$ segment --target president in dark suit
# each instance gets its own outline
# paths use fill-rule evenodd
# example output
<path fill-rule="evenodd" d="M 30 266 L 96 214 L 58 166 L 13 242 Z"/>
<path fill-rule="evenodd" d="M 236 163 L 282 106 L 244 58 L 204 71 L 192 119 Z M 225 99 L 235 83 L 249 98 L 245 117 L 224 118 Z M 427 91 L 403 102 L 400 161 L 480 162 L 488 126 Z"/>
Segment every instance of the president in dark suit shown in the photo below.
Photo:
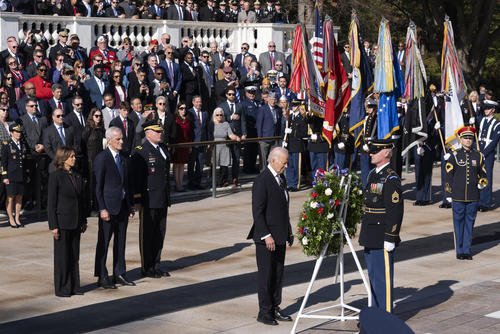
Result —
<path fill-rule="evenodd" d="M 47 210 L 49 227 L 54 237 L 54 277 L 55 295 L 61 297 L 69 297 L 76 294 L 80 294 L 79 289 L 80 285 L 79 272 L 80 234 L 86 231 L 87 223 L 87 213 L 83 182 L 81 176 L 72 171 L 76 161 L 75 151 L 71 148 L 61 147 L 57 149 L 54 161 L 56 169 L 49 177 Z"/>
<path fill-rule="evenodd" d="M 267 325 L 278 325 L 277 321 L 292 321 L 291 317 L 282 313 L 279 307 L 282 297 L 282 282 L 286 249 L 286 242 L 290 247 L 293 243 L 293 235 L 289 215 L 289 196 L 286 185 L 286 180 L 283 174 L 288 161 L 288 153 L 286 149 L 277 146 L 269 154 L 267 167 L 255 178 L 252 190 L 252 204 L 253 224 L 247 238 L 254 240 L 256 247 L 256 255 L 258 271 L 258 276 L 257 280 L 258 288 L 259 312 L 257 320 Z"/>
<path fill-rule="evenodd" d="M 96 250 L 95 267 L 94 275 L 99 278 L 97 284 L 105 289 L 116 289 L 115 282 L 124 285 L 136 285 L 125 277 L 126 268 L 125 257 L 126 234 L 129 216 L 133 216 L 132 195 L 129 184 L 128 165 L 128 159 L 121 152 L 123 144 L 123 138 L 122 131 L 116 127 L 111 127 L 106 130 L 106 136 L 108 148 L 97 155 L 94 161 L 94 171 L 96 183 L 96 197 L 99 213 L 98 238 Z M 109 280 L 106 264 L 108 246 L 114 234 L 113 249 L 113 267 L 114 283 Z"/>

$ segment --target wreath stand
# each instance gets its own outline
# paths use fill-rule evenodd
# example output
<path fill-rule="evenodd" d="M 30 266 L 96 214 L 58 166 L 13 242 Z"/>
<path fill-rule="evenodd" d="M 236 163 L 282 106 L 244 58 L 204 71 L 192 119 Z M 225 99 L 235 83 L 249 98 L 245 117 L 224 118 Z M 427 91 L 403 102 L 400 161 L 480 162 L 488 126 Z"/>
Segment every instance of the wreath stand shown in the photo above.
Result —
<path fill-rule="evenodd" d="M 370 285 L 364 274 L 348 233 L 344 223 L 346 217 L 350 191 L 351 180 L 351 176 L 343 176 L 340 183 L 340 187 L 343 188 L 344 196 L 339 208 L 339 212 L 341 230 L 332 232 L 333 235 L 340 234 L 341 238 L 335 273 L 335 284 L 340 276 L 340 302 L 334 305 L 308 311 L 304 312 L 308 300 L 314 283 L 316 279 L 328 248 L 329 244 L 325 245 L 316 261 L 312 276 L 307 289 L 300 308 L 295 320 L 291 333 L 296 333 L 297 324 L 301 318 L 308 318 L 345 321 L 348 320 L 359 320 L 360 309 L 356 308 L 345 303 L 344 296 L 344 245 L 342 236 L 345 238 L 356 264 L 358 272 L 362 279 L 363 283 L 368 295 L 368 306 L 371 306 L 372 300 Z M 317 313 L 329 310 L 334 308 L 340 308 L 340 315 L 322 315 Z M 356 313 L 353 315 L 345 315 L 347 309 Z"/>

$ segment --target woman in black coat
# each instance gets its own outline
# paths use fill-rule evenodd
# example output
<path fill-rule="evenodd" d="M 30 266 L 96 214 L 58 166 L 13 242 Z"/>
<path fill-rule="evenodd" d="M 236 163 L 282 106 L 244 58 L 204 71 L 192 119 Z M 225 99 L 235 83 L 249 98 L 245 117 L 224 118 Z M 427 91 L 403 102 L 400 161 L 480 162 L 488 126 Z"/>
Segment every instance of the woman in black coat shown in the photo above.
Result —
<path fill-rule="evenodd" d="M 79 270 L 80 234 L 85 232 L 87 226 L 86 215 L 86 204 L 82 177 L 73 171 L 76 161 L 75 150 L 65 147 L 59 147 L 56 152 L 54 162 L 56 170 L 49 175 L 47 212 L 49 226 L 54 238 L 54 277 L 55 295 L 61 297 L 69 297 L 76 294 L 80 294 L 79 289 L 80 285 Z"/>

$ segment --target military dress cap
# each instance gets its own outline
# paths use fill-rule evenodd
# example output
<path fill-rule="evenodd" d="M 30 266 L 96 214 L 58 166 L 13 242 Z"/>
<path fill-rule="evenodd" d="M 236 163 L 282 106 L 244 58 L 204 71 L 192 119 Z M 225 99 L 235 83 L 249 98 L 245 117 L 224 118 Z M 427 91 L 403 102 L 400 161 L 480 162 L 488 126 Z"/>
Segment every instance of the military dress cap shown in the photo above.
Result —
<path fill-rule="evenodd" d="M 261 5 L 260 0 L 259 2 L 258 0 L 254 2 L 254 6 L 257 5 Z"/>
<path fill-rule="evenodd" d="M 366 101 L 367 106 L 374 106 L 376 107 L 378 105 L 376 99 L 372 98 L 367 98 Z"/>
<path fill-rule="evenodd" d="M 250 92 L 255 92 L 257 91 L 257 87 L 253 85 L 252 85 L 245 87 L 245 91 Z"/>
<path fill-rule="evenodd" d="M 9 125 L 9 131 L 13 131 L 21 133 L 22 131 L 22 125 L 17 123 L 13 123 Z"/>
<path fill-rule="evenodd" d="M 281 6 L 281 5 L 280 1 L 277 1 L 273 4 L 276 6 Z"/>
<path fill-rule="evenodd" d="M 369 144 L 369 152 L 372 153 L 377 153 L 382 150 L 385 149 L 393 149 L 394 147 L 394 140 L 392 139 L 373 139 Z"/>
<path fill-rule="evenodd" d="M 494 109 L 498 108 L 498 102 L 486 99 L 483 102 L 483 106 L 485 109 L 489 109 L 493 108 Z"/>
<path fill-rule="evenodd" d="M 303 99 L 293 98 L 291 102 L 292 106 L 298 106 L 303 104 L 304 102 L 304 100 Z"/>
<path fill-rule="evenodd" d="M 163 130 L 163 128 L 159 125 L 157 120 L 147 120 L 142 124 L 143 130 L 143 131 L 150 130 L 152 130 L 156 132 L 162 132 Z"/>
<path fill-rule="evenodd" d="M 465 126 L 461 128 L 457 131 L 457 133 L 460 138 L 469 137 L 474 137 L 474 135 L 476 132 L 476 131 L 475 127 L 471 126 Z"/>
<path fill-rule="evenodd" d="M 233 0 L 230 4 L 233 6 L 237 6 L 238 4 L 238 2 L 234 1 Z"/>
<path fill-rule="evenodd" d="M 226 2 L 225 1 L 221 1 L 220 3 L 219 1 L 219 6 L 225 6 L 226 4 Z"/>
<path fill-rule="evenodd" d="M 383 309 L 375 307 L 367 307 L 362 310 L 359 317 L 360 323 L 360 333 L 371 334 L 385 334 L 389 333 L 408 334 L 414 334 L 414 331 L 400 319 L 390 313 L 387 312 Z"/>
<path fill-rule="evenodd" d="M 62 28 L 64 29 L 60 29 L 57 31 L 59 36 L 66 37 L 68 37 L 70 30 L 66 28 Z"/>

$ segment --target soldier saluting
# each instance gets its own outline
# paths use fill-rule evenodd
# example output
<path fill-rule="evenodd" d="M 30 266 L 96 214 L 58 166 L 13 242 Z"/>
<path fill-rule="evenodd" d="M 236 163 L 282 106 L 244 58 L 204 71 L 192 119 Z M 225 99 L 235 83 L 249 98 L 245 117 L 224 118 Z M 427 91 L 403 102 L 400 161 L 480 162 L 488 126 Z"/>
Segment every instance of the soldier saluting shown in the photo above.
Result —
<path fill-rule="evenodd" d="M 474 139 L 475 128 L 470 126 L 465 126 L 457 131 L 462 147 L 454 152 L 446 164 L 446 176 L 445 191 L 448 197 L 448 202 L 452 202 L 454 232 L 455 242 L 456 258 L 462 260 L 472 260 L 471 250 L 472 232 L 478 208 L 479 190 L 484 188 L 488 184 L 484 162 L 484 158 L 482 154 L 474 149 L 472 144 Z"/>

